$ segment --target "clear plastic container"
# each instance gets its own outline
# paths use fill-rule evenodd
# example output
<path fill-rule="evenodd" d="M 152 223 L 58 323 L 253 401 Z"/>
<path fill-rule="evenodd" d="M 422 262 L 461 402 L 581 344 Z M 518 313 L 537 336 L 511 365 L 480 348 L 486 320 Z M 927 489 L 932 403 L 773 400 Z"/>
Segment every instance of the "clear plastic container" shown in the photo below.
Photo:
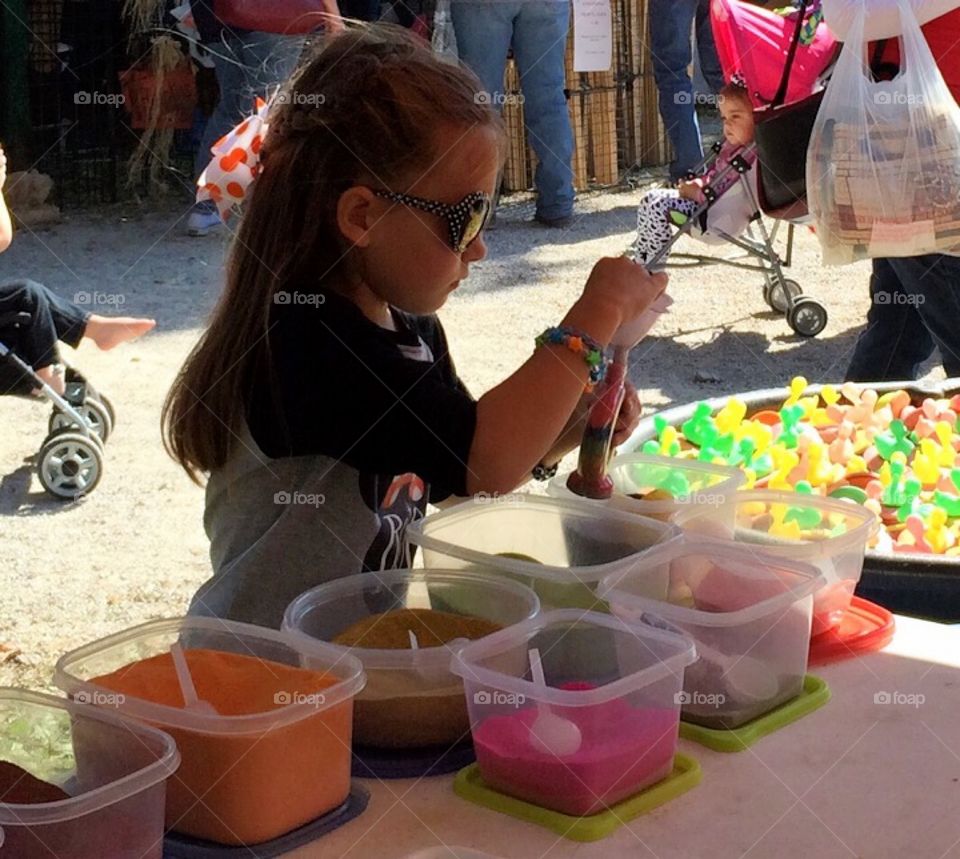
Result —
<path fill-rule="evenodd" d="M 861 576 L 867 544 L 880 525 L 872 511 L 852 502 L 799 493 L 764 490 L 744 490 L 737 494 L 733 533 L 725 529 L 717 534 L 741 542 L 762 545 L 764 552 L 815 565 L 824 576 L 825 584 L 814 596 L 812 632 L 815 636 L 834 628 L 840 623 Z M 674 520 L 683 528 L 692 516 L 692 511 L 686 511 Z"/>
<path fill-rule="evenodd" d="M 764 553 L 742 544 L 716 541 L 689 541 L 662 547 L 639 559 L 631 570 L 609 576 L 601 585 L 599 592 L 608 599 L 612 613 L 629 623 L 645 622 L 684 632 L 695 640 L 699 659 L 686 670 L 684 682 L 683 719 L 713 728 L 732 728 L 744 724 L 795 697 L 801 691 L 806 670 L 810 638 L 813 594 L 825 581 L 815 567 Z"/>
<path fill-rule="evenodd" d="M 745 474 L 740 470 L 692 460 L 642 454 L 626 454 L 614 458 L 607 469 L 615 487 L 615 493 L 609 500 L 591 501 L 574 494 L 565 486 L 570 472 L 555 477 L 547 484 L 550 496 L 592 504 L 598 504 L 668 522 L 673 521 L 683 512 L 687 531 L 731 532 L 734 526 L 734 502 L 736 491 L 745 482 Z"/>
<path fill-rule="evenodd" d="M 601 578 L 632 565 L 635 559 L 655 545 L 681 537 L 677 526 L 614 510 L 566 500 L 519 494 L 489 499 L 473 499 L 409 525 L 406 533 L 409 541 L 421 547 L 425 568 L 492 570 L 530 586 L 540 598 L 543 608 L 578 608 L 606 610 L 595 589 Z"/>
<path fill-rule="evenodd" d="M 49 859 L 54 856 L 75 859 L 103 859 L 107 857 L 158 859 L 162 856 L 166 781 L 179 765 L 180 757 L 173 739 L 165 733 L 84 704 L 25 690 L 0 688 L 0 761 L 22 768 L 35 778 L 63 789 L 70 798 L 41 803 L 0 803 L 0 856 L 16 859 Z"/>
<path fill-rule="evenodd" d="M 539 600 L 532 590 L 502 577 L 462 571 L 430 570 L 369 572 L 340 579 L 309 590 L 289 605 L 283 619 L 283 630 L 330 642 L 355 624 L 385 613 L 404 609 L 440 611 L 464 619 L 464 633 L 480 633 L 492 623 L 501 629 L 534 617 L 540 610 Z M 354 743 L 375 748 L 422 748 L 437 745 L 450 746 L 469 735 L 469 722 L 461 679 L 450 671 L 451 652 L 477 634 L 469 634 L 443 646 L 419 647 L 415 650 L 331 645 L 362 660 L 368 683 L 356 698 L 354 716 Z M 423 624 L 438 631 L 455 619 L 442 616 L 419 615 Z"/>
<path fill-rule="evenodd" d="M 670 774 L 678 736 L 679 704 L 684 668 L 695 660 L 694 642 L 684 636 L 643 625 L 627 625 L 611 615 L 568 609 L 553 611 L 463 647 L 453 658 L 452 670 L 463 678 L 479 771 L 485 783 L 503 793 L 564 814 L 587 816 L 619 802 Z M 532 681 L 529 649 L 539 650 L 546 686 Z"/>
<path fill-rule="evenodd" d="M 453 845 L 440 845 L 407 854 L 403 859 L 500 859 L 495 855 L 474 849 Z"/>
<path fill-rule="evenodd" d="M 317 818 L 341 804 L 349 793 L 353 698 L 366 682 L 359 660 L 327 645 L 260 627 L 212 618 L 190 617 L 153 621 L 91 643 L 64 655 L 57 664 L 53 681 L 71 695 L 158 727 L 175 737 L 183 763 L 169 784 L 166 813 L 167 826 L 182 834 L 226 844 L 253 844 L 268 841 Z M 169 655 L 175 642 L 182 647 L 199 699 L 212 705 L 215 712 L 186 709 Z"/>

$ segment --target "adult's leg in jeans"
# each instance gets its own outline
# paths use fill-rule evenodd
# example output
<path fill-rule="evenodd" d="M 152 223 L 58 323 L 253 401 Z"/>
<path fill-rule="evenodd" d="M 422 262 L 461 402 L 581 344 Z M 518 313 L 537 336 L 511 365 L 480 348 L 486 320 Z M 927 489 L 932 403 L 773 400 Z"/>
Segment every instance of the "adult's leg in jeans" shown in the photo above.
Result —
<path fill-rule="evenodd" d="M 651 46 L 655 79 L 659 95 L 659 110 L 675 152 L 675 158 L 670 167 L 671 180 L 677 181 L 703 158 L 700 133 L 693 102 L 693 85 L 687 70 L 692 58 L 692 28 L 699 0 L 650 0 L 649 5 Z"/>
<path fill-rule="evenodd" d="M 479 79 L 484 93 L 499 110 L 502 105 L 503 85 L 507 54 L 513 35 L 515 18 L 522 2 L 476 2 L 472 0 L 454 0 L 451 5 L 451 16 L 456 36 L 459 58 Z"/>
<path fill-rule="evenodd" d="M 73 304 L 57 296 L 41 284 L 27 279 L 8 281 L 0 286 L 0 313 L 13 312 L 28 312 L 31 316 L 31 324 L 21 327 L 11 338 L 13 343 L 6 341 L 22 359 L 36 369 L 44 368 L 58 361 L 57 341 L 61 340 L 75 347 L 81 341 L 90 314 Z M 3 332 L 3 336 L 10 337 L 10 332 Z"/>
<path fill-rule="evenodd" d="M 921 364 L 932 355 L 935 343 L 916 308 L 916 302 L 907 302 L 909 294 L 890 259 L 874 259 L 870 286 L 871 305 L 867 315 L 867 327 L 858 338 L 852 358 L 846 373 L 846 379 L 861 382 L 874 382 L 916 378 Z"/>
<path fill-rule="evenodd" d="M 949 377 L 960 377 L 960 296 L 957 291 L 960 280 L 960 258 L 938 254 L 931 254 L 914 257 L 890 259 L 889 263 L 895 272 L 906 293 L 912 301 L 920 318 L 940 352 L 944 368 Z"/>
<path fill-rule="evenodd" d="M 211 46 L 220 96 L 217 105 L 207 123 L 195 160 L 195 176 L 199 176 L 211 159 L 210 148 L 215 142 L 252 112 L 255 96 L 268 96 L 271 90 L 286 80 L 294 70 L 303 46 L 303 37 L 253 32 L 238 38 L 228 36 Z"/>
<path fill-rule="evenodd" d="M 697 46 L 701 72 L 706 82 L 714 93 L 718 92 L 726 83 L 716 50 L 710 15 L 710 0 L 700 0 L 696 12 L 695 27 Z"/>
<path fill-rule="evenodd" d="M 542 219 L 550 220 L 569 217 L 572 213 L 574 198 L 572 160 L 573 154 L 573 138 L 565 92 L 565 67 L 564 60 L 569 24 L 569 3 L 564 0 L 524 0 L 515 24 L 513 42 L 524 98 L 524 116 L 531 143 L 538 159 L 534 178 L 537 191 L 537 213 Z"/>

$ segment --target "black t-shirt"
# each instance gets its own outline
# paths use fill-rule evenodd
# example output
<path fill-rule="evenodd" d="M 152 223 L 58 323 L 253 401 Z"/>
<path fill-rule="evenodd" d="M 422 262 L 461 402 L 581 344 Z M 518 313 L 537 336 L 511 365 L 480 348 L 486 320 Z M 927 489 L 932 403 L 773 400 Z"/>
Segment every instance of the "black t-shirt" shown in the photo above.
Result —
<path fill-rule="evenodd" d="M 263 452 L 272 458 L 318 455 L 332 456 L 361 471 L 382 474 L 414 473 L 433 486 L 432 500 L 447 494 L 466 495 L 467 464 L 476 424 L 476 403 L 456 374 L 442 327 L 436 316 L 418 317 L 393 310 L 397 332 L 386 330 L 367 319 L 352 302 L 334 293 L 287 292 L 291 303 L 274 304 L 268 336 L 274 370 L 274 383 L 261 373 L 249 405 L 248 422 L 252 436 Z"/>

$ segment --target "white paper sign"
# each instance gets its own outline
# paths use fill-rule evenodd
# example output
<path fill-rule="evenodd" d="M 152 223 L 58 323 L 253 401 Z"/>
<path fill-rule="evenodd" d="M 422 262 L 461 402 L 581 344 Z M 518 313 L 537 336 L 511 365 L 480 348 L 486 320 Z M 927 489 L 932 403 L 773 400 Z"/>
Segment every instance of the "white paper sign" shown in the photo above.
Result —
<path fill-rule="evenodd" d="M 574 0 L 574 70 L 578 72 L 592 72 L 609 71 L 612 64 L 612 16 L 610 0 Z"/>

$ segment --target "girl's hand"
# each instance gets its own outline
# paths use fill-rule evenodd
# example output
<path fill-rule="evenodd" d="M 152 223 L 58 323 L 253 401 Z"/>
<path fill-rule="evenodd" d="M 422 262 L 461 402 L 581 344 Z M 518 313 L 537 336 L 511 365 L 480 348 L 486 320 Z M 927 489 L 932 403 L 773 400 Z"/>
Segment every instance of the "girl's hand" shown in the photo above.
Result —
<path fill-rule="evenodd" d="M 696 201 L 700 198 L 701 190 L 699 184 L 694 181 L 681 181 L 678 186 L 678 193 L 681 198 Z"/>
<path fill-rule="evenodd" d="M 638 426 L 642 412 L 642 404 L 636 389 L 627 379 L 624 386 L 624 397 L 612 439 L 612 445 L 616 447 L 626 442 Z"/>
<path fill-rule="evenodd" d="M 619 315 L 618 325 L 633 320 L 649 307 L 666 288 L 668 279 L 665 273 L 650 274 L 643 266 L 625 257 L 599 259 L 588 278 L 581 300 L 591 307 L 603 307 Z"/>

